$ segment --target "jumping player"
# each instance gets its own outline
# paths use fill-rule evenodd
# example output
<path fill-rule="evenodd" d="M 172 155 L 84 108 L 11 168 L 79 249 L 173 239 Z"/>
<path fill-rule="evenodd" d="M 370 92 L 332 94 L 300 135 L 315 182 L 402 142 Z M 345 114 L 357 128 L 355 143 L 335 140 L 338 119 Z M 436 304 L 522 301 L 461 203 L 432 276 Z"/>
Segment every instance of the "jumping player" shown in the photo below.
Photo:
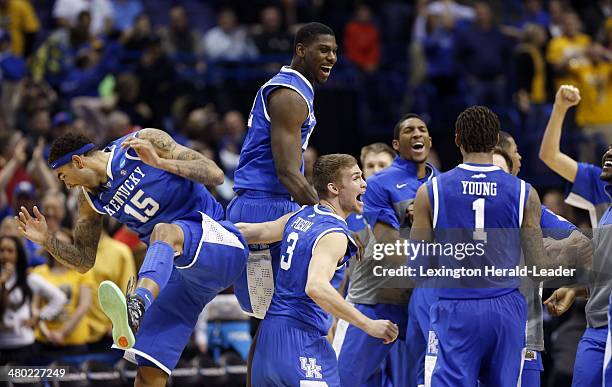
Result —
<path fill-rule="evenodd" d="M 523 181 L 504 172 L 493 164 L 493 150 L 499 139 L 499 121 L 496 115 L 485 107 L 475 106 L 467 109 L 457 117 L 455 142 L 461 151 L 464 162 L 457 167 L 432 179 L 417 191 L 411 237 L 413 241 L 454 241 L 480 243 L 485 246 L 482 256 L 438 256 L 439 267 L 483 269 L 487 266 L 501 269 L 515 267 L 521 261 L 521 243 L 528 265 L 543 266 L 547 263 L 540 226 L 541 207 L 537 192 Z M 525 300 L 518 290 L 520 278 L 512 276 L 442 279 L 443 286 L 435 289 L 437 300 L 430 309 L 431 329 L 428 339 L 425 386 L 476 386 L 479 380 L 487 386 L 516 386 L 520 379 L 525 345 L 525 330 L 527 311 Z M 490 232 L 491 229 L 503 229 L 505 232 Z"/>
<path fill-rule="evenodd" d="M 149 245 L 134 293 L 124 297 L 120 289 L 108 280 L 100 284 L 99 293 L 101 308 L 113 323 L 113 337 L 116 346 L 135 356 L 138 366 L 135 385 L 164 386 L 187 343 L 202 309 L 216 294 L 230 286 L 244 269 L 248 255 L 247 243 L 233 225 L 222 220 L 223 210 L 203 185 L 219 185 L 223 180 L 223 173 L 213 162 L 196 152 L 178 144 L 165 132 L 155 129 L 145 129 L 113 141 L 104 150 L 98 150 L 85 136 L 68 133 L 54 141 L 50 149 L 49 164 L 68 188 L 81 187 L 79 195 L 79 215 L 75 225 L 75 245 L 63 243 L 49 233 L 44 217 L 35 206 L 33 218 L 23 206 L 19 215 L 22 235 L 44 247 L 61 263 L 80 272 L 87 272 L 94 264 L 104 215 L 111 216 L 138 233 L 141 240 Z"/>
<path fill-rule="evenodd" d="M 363 211 L 363 203 L 360 199 L 366 187 L 355 159 L 350 155 L 335 154 L 319 157 L 314 166 L 314 185 L 320 199 L 319 203 L 313 206 L 305 206 L 294 214 L 285 216 L 275 221 L 261 224 L 237 224 L 248 242 L 264 243 L 282 239 L 281 260 L 275 291 L 269 310 L 260 328 L 255 349 L 251 382 L 253 386 L 340 386 L 336 356 L 325 336 L 331 324 L 331 314 L 357 326 L 372 336 L 388 344 L 397 338 L 398 326 L 387 320 L 372 320 L 345 301 L 336 290 L 342 280 L 346 262 L 354 253 L 356 248 L 345 220 L 351 213 Z"/>
<path fill-rule="evenodd" d="M 317 203 L 317 194 L 303 175 L 303 154 L 316 123 L 314 111 L 314 85 L 326 82 L 337 59 L 337 45 L 333 31 L 321 23 L 308 23 L 299 29 L 295 37 L 292 64 L 281 68 L 280 72 L 262 86 L 257 93 L 248 120 L 248 130 L 234 177 L 237 196 L 228 206 L 227 219 L 234 223 L 241 222 L 263 222 L 277 219 L 285 214 L 299 209 L 299 205 L 311 205 Z M 260 319 L 264 316 L 273 292 L 273 278 L 278 270 L 280 244 L 259 244 L 250 246 L 251 253 L 247 269 L 235 286 L 235 292 L 242 307 L 246 312 Z"/>
<path fill-rule="evenodd" d="M 430 290 L 423 288 L 416 289 L 411 300 L 408 288 L 393 288 L 392 278 L 373 278 L 373 267 L 381 263 L 372 258 L 374 243 L 393 243 L 401 238 L 408 238 L 412 220 L 409 213 L 418 187 L 438 173 L 434 168 L 426 162 L 432 143 L 426 124 L 417 114 L 407 114 L 398 121 L 394 129 L 393 147 L 399 154 L 391 166 L 368 179 L 368 189 L 364 196 L 365 212 L 373 217 L 375 238 L 369 241 L 364 259 L 352 267 L 347 300 L 355 305 L 359 311 L 372 318 L 383 318 L 396 322 L 400 328 L 399 339 L 393 346 L 403 347 L 404 351 L 408 348 L 415 353 L 410 361 L 411 367 L 397 364 L 392 370 L 395 375 L 385 375 L 394 380 L 394 385 L 411 385 L 417 378 L 415 373 L 410 381 L 409 371 L 423 369 L 414 363 L 424 365 L 426 335 L 429 327 L 428 318 L 429 301 L 427 295 L 419 294 Z M 382 385 L 381 366 L 392 348 L 370 337 L 357 327 L 341 322 L 335 336 L 334 345 L 337 352 L 342 385 Z M 407 336 L 409 300 L 413 319 L 411 334 Z M 368 352 L 368 356 L 361 355 Z"/>

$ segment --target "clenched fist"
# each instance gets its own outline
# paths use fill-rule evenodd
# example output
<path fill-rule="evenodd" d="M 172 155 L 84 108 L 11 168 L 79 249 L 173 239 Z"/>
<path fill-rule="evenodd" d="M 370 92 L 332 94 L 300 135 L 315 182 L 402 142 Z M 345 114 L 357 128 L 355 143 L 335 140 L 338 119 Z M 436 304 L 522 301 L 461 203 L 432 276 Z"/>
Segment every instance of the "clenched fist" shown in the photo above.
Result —
<path fill-rule="evenodd" d="M 579 89 L 573 86 L 569 85 L 562 85 L 557 92 L 555 98 L 555 105 L 562 107 L 567 109 L 578 104 L 581 100 L 580 93 Z"/>

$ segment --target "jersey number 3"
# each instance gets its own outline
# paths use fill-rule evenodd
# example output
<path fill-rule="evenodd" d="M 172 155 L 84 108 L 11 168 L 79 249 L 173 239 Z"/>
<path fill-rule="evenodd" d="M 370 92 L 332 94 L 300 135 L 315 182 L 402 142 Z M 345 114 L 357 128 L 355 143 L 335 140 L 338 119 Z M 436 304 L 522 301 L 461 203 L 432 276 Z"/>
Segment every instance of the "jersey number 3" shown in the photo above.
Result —
<path fill-rule="evenodd" d="M 299 238 L 299 234 L 295 232 L 291 232 L 288 236 L 286 240 L 287 244 L 286 250 L 286 254 L 282 254 L 280 263 L 280 267 L 284 270 L 289 270 L 292 261 L 292 257 L 294 252 L 295 246 Z"/>
<path fill-rule="evenodd" d="M 150 218 L 156 214 L 159 209 L 159 203 L 154 200 L 153 198 L 149 197 L 141 198 L 144 194 L 143 190 L 138 190 L 134 196 L 130 199 L 130 203 L 134 205 L 138 209 L 142 211 L 140 212 L 133 207 L 129 204 L 125 204 L 124 208 L 124 212 L 128 215 L 132 216 L 142 223 L 146 223 Z"/>

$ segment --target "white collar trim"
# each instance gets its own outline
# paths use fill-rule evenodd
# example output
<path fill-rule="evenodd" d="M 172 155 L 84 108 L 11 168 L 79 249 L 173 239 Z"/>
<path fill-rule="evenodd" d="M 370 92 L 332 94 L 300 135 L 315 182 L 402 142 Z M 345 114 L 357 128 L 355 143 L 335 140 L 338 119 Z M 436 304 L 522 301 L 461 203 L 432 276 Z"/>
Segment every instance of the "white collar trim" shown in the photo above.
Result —
<path fill-rule="evenodd" d="M 299 76 L 308 86 L 313 93 L 314 93 L 313 86 L 310 81 L 307 80 L 304 76 L 304 75 L 297 71 L 293 69 L 288 66 L 283 66 L 280 71 L 283 72 L 290 72 L 295 74 Z"/>
<path fill-rule="evenodd" d="M 106 168 L 107 175 L 111 180 L 113 179 L 112 170 L 112 163 L 114 155 L 114 152 L 116 145 L 113 145 L 110 150 L 110 154 L 108 162 Z"/>
<path fill-rule="evenodd" d="M 324 215 L 332 216 L 340 220 L 345 224 L 346 224 L 346 220 L 341 217 L 338 215 L 332 212 L 324 211 L 320 209 L 319 208 L 319 204 L 315 204 L 314 206 L 314 210 L 317 214 Z"/>
<path fill-rule="evenodd" d="M 459 168 L 475 172 L 490 172 L 499 170 L 501 169 L 497 166 L 492 165 L 490 166 L 480 166 L 470 165 L 463 163 L 458 165 Z"/>

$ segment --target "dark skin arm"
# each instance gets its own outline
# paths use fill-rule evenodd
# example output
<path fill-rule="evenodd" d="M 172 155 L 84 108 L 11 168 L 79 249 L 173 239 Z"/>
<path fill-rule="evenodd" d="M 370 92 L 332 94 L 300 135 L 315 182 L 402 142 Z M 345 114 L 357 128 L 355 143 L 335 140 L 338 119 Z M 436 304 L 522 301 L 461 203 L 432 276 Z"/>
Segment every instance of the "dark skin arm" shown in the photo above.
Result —
<path fill-rule="evenodd" d="M 549 268 L 553 266 L 553 262 L 549 259 L 544 247 L 542 230 L 540 226 L 541 210 L 541 203 L 537 191 L 531 187 L 525 208 L 520 233 L 522 247 L 525 258 L 525 263 L 529 266 L 535 266 L 538 268 Z M 557 264 L 565 265 L 565 262 L 557 262 Z"/>
<path fill-rule="evenodd" d="M 426 185 L 422 184 L 417 191 L 414 203 L 414 215 L 410 235 L 410 239 L 414 241 L 433 241 L 433 223 L 431 207 Z"/>
<path fill-rule="evenodd" d="M 318 196 L 301 172 L 302 155 L 301 142 L 301 126 L 308 116 L 308 107 L 305 100 L 295 91 L 287 88 L 279 88 L 271 93 L 268 99 L 268 110 L 271 121 L 271 147 L 276 171 L 280 182 L 289 192 L 295 201 L 301 205 L 315 205 L 318 201 Z"/>

